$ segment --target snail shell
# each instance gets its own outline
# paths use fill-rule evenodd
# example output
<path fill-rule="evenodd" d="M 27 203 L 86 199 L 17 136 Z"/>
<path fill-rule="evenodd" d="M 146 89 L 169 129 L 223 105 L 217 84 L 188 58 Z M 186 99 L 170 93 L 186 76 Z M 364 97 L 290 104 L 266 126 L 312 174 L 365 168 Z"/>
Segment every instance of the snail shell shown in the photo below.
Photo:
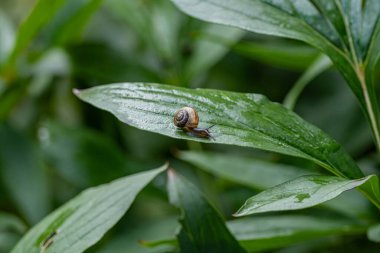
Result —
<path fill-rule="evenodd" d="M 174 125 L 180 128 L 187 128 L 191 129 L 193 128 L 197 128 L 199 121 L 199 119 L 198 114 L 196 110 L 190 107 L 184 107 L 180 109 L 174 114 L 174 120 L 173 118 Z"/>

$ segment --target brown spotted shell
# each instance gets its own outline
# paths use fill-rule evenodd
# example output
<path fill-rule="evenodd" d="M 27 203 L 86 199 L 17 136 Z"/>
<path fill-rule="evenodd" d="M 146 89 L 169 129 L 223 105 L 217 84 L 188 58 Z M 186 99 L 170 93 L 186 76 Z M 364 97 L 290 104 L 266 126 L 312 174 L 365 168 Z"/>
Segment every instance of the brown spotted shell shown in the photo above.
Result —
<path fill-rule="evenodd" d="M 185 128 L 183 127 L 192 128 L 197 128 L 199 121 L 198 112 L 197 114 L 196 110 L 190 107 L 184 107 L 180 109 L 174 114 L 174 120 L 173 118 L 174 125 L 180 128 Z"/>

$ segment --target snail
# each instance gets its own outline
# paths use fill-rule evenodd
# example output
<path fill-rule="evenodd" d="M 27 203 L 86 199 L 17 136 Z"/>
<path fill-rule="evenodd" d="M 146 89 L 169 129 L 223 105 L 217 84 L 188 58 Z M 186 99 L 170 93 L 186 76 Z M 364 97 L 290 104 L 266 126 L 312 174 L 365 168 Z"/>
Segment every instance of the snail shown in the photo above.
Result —
<path fill-rule="evenodd" d="M 193 108 L 189 107 L 184 107 L 180 109 L 174 114 L 174 120 L 173 118 L 174 125 L 181 129 L 190 135 L 201 138 L 209 138 L 214 139 L 211 134 L 210 135 L 209 129 L 213 127 L 214 125 L 211 126 L 207 128 L 198 128 L 199 118 L 197 111 Z"/>

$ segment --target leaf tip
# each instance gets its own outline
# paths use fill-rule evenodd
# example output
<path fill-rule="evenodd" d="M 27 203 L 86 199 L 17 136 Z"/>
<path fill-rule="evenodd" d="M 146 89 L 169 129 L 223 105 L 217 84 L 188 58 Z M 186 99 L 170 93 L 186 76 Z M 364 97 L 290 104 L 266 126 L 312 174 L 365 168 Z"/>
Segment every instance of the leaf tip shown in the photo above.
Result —
<path fill-rule="evenodd" d="M 173 168 L 168 168 L 167 172 L 169 180 L 174 179 L 176 175 L 176 174 Z"/>
<path fill-rule="evenodd" d="M 73 88 L 72 91 L 74 95 L 79 96 L 79 95 L 81 91 L 79 89 Z"/>
<path fill-rule="evenodd" d="M 231 215 L 234 217 L 239 217 L 243 215 L 238 211 L 240 210 L 237 211 Z"/>
<path fill-rule="evenodd" d="M 246 205 L 244 204 L 243 206 L 239 208 L 236 212 L 231 215 L 234 217 L 239 217 L 248 215 L 249 213 L 248 214 L 246 208 L 245 210 Z"/>

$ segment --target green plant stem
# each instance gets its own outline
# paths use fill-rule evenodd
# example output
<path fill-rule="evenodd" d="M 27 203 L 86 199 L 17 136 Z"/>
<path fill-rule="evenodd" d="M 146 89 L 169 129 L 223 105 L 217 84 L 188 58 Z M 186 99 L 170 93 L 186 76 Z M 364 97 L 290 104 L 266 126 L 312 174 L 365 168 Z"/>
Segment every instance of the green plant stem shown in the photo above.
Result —
<path fill-rule="evenodd" d="M 375 144 L 377 148 L 378 152 L 380 152 L 380 138 L 379 127 L 376 115 L 374 110 L 372 106 L 371 99 L 369 95 L 368 89 L 368 85 L 366 82 L 364 75 L 364 71 L 359 67 L 360 66 L 356 67 L 356 72 L 359 79 L 365 102 L 365 104 L 368 114 L 368 116 L 371 126 L 375 141 Z M 376 105 L 377 107 L 377 103 L 373 103 Z"/>
<path fill-rule="evenodd" d="M 332 66 L 332 63 L 328 57 L 324 55 L 320 55 L 320 56 L 315 59 L 315 60 L 300 77 L 286 96 L 283 103 L 284 106 L 291 110 L 293 110 L 297 101 L 299 96 L 302 92 L 308 83 L 312 80 L 317 76 Z"/>

